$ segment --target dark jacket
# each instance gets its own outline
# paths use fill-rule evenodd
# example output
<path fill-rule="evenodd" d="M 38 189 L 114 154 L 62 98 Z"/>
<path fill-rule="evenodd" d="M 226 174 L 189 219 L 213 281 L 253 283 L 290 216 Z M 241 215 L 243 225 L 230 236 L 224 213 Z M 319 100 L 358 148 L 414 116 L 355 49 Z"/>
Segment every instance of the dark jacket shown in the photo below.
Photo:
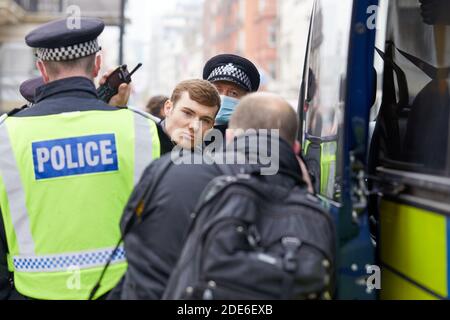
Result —
<path fill-rule="evenodd" d="M 171 152 L 175 146 L 176 145 L 171 139 L 165 131 L 165 122 L 164 120 L 157 124 L 157 126 L 158 134 L 160 142 L 160 146 L 161 156 Z"/>
<path fill-rule="evenodd" d="M 221 125 L 216 125 L 215 124 L 214 129 L 218 130 L 222 133 L 223 137 L 225 137 L 226 131 L 228 128 L 228 124 L 223 124 Z"/>
<path fill-rule="evenodd" d="M 73 77 L 52 82 L 36 89 L 36 104 L 30 107 L 10 115 L 14 117 L 28 117 L 52 115 L 67 112 L 100 110 L 113 112 L 120 109 L 108 105 L 102 101 L 98 99 L 96 89 L 94 83 L 89 79 L 82 77 Z M 22 298 L 14 289 L 12 283 L 12 275 L 8 272 L 6 256 L 8 249 L 2 216 L 0 213 L 0 299 L 18 299 Z"/>
<path fill-rule="evenodd" d="M 69 112 L 98 110 L 107 111 L 115 111 L 119 109 L 111 106 L 100 100 L 99 101 L 94 83 L 89 79 L 82 77 L 72 77 L 51 82 L 36 89 L 36 103 L 31 107 L 23 110 L 14 115 L 16 117 L 26 117 L 52 115 Z"/>
<path fill-rule="evenodd" d="M 151 197 L 144 205 L 143 220 L 132 228 L 130 233 L 125 237 L 124 245 L 127 253 L 128 269 L 120 284 L 113 290 L 110 299 L 131 299 L 136 300 L 161 299 L 171 273 L 174 268 L 182 249 L 191 220 L 191 215 L 202 191 L 212 179 L 223 174 L 217 165 L 199 164 L 171 165 L 160 181 Z M 285 142 L 281 140 L 280 147 L 280 173 L 274 176 L 261 177 L 279 185 L 292 186 L 300 180 L 301 175 L 299 165 L 292 148 Z M 147 169 L 132 195 L 123 216 L 121 228 L 123 233 L 125 223 L 133 213 L 133 206 L 140 201 L 144 194 L 155 182 L 155 175 L 159 175 L 160 167 L 171 161 L 171 157 L 167 155 L 152 163 Z M 246 170 L 251 169 L 249 165 L 227 165 L 234 173 L 239 173 L 242 169 Z M 201 154 L 187 154 L 184 159 L 194 157 L 201 161 Z M 238 150 L 248 155 L 250 150 Z"/>

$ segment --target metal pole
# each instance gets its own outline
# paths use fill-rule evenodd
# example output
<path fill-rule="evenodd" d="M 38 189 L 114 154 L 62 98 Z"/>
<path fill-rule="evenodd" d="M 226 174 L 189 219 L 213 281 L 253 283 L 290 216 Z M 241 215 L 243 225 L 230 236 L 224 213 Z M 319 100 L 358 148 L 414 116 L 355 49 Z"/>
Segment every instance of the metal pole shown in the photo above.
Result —
<path fill-rule="evenodd" d="M 120 6 L 120 31 L 119 50 L 119 65 L 122 65 L 123 63 L 124 54 L 123 50 L 124 44 L 125 22 L 125 6 L 126 0 L 121 0 Z"/>

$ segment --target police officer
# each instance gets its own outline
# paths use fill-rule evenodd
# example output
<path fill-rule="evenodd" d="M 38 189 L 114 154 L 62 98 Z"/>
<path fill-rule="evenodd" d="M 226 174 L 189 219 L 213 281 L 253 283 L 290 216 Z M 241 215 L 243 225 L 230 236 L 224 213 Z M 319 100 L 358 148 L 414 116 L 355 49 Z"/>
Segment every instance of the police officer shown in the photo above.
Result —
<path fill-rule="evenodd" d="M 210 81 L 218 89 L 221 99 L 221 107 L 216 118 L 215 129 L 220 131 L 224 137 L 230 119 L 240 100 L 245 96 L 251 93 L 259 90 L 261 78 L 257 67 L 249 60 L 241 56 L 230 54 L 221 54 L 211 58 L 205 65 L 203 71 L 203 79 Z M 313 192 L 313 188 L 310 176 L 304 161 L 299 158 L 299 164 L 302 170 L 303 178 L 308 185 L 309 192 Z M 216 140 L 212 134 L 206 138 L 207 142 Z"/>
<path fill-rule="evenodd" d="M 220 54 L 210 59 L 205 65 L 203 71 L 203 79 L 209 81 L 215 85 L 221 97 L 221 107 L 216 119 L 215 129 L 220 130 L 223 134 L 227 128 L 229 120 L 241 98 L 250 93 L 258 91 L 260 84 L 260 73 L 254 64 L 249 60 L 240 56 L 229 54 Z"/>
<path fill-rule="evenodd" d="M 0 288 L 4 288 L 11 273 L 15 290 L 23 296 L 35 299 L 87 299 L 114 247 L 120 238 L 119 221 L 124 206 L 145 167 L 160 154 L 157 130 L 154 122 L 128 109 L 112 107 L 98 99 L 93 80 L 97 75 L 100 68 L 101 59 L 98 53 L 100 49 L 97 38 L 104 29 L 104 23 L 97 19 L 80 18 L 80 28 L 74 28 L 62 20 L 51 22 L 36 29 L 27 35 L 25 43 L 36 49 L 37 66 L 45 83 L 36 90 L 34 107 L 25 109 L 3 120 L 0 126 L 0 252 Z M 124 252 L 121 248 L 112 258 L 112 265 L 104 279 L 96 297 L 102 296 L 112 289 L 125 272 L 126 266 Z M 120 92 L 112 101 L 126 100 L 128 87 L 121 87 Z M 2 298 L 8 298 L 8 292 L 1 291 Z M 6 250 L 8 258 L 6 267 Z"/>
<path fill-rule="evenodd" d="M 20 93 L 30 106 L 34 104 L 35 102 L 35 97 L 36 89 L 41 86 L 45 84 L 43 79 L 40 75 L 40 77 L 36 77 L 25 81 L 21 84 L 19 89 Z"/>
<path fill-rule="evenodd" d="M 3 117 L 7 116 L 11 116 L 16 114 L 26 108 L 31 107 L 34 103 L 35 94 L 35 90 L 40 86 L 44 84 L 42 77 L 37 77 L 35 78 L 29 79 L 25 81 L 20 85 L 19 90 L 19 91 L 22 96 L 22 97 L 28 102 L 20 107 L 16 108 L 15 108 L 0 118 L 0 122 L 2 121 Z"/>

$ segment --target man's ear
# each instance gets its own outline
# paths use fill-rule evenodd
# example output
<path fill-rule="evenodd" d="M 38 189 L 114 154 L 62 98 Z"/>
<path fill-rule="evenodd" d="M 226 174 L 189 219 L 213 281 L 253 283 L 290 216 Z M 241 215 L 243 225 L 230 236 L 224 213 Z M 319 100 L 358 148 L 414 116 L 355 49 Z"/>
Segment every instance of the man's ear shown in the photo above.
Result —
<path fill-rule="evenodd" d="M 92 75 L 94 79 L 97 77 L 100 71 L 101 67 L 102 59 L 102 57 L 99 53 L 97 56 L 96 54 L 94 68 L 93 73 Z"/>
<path fill-rule="evenodd" d="M 44 82 L 46 85 L 49 81 L 50 82 L 49 76 L 45 66 L 42 60 L 37 60 L 36 62 L 36 66 L 40 72 Z"/>
<path fill-rule="evenodd" d="M 172 111 L 174 106 L 173 105 L 172 101 L 170 99 L 165 102 L 163 110 L 164 110 L 164 113 L 166 117 L 169 117 Z"/>
<path fill-rule="evenodd" d="M 300 142 L 296 140 L 294 143 L 293 148 L 294 151 L 296 155 L 300 155 L 302 150 Z"/>

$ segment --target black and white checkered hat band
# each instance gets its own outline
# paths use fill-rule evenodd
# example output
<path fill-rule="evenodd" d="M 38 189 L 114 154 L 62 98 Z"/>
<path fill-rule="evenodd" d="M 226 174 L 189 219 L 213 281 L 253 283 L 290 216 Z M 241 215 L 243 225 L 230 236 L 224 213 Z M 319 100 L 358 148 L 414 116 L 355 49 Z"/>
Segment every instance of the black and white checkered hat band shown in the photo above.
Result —
<path fill-rule="evenodd" d="M 215 68 L 208 77 L 208 81 L 218 81 L 222 80 L 235 82 L 249 91 L 253 91 L 251 81 L 247 74 L 239 68 L 231 63 L 226 65 Z"/>
<path fill-rule="evenodd" d="M 44 61 L 65 61 L 72 60 L 88 56 L 97 53 L 101 48 L 99 47 L 97 39 L 83 43 L 71 46 L 56 48 L 38 48 L 36 52 L 38 58 Z"/>

